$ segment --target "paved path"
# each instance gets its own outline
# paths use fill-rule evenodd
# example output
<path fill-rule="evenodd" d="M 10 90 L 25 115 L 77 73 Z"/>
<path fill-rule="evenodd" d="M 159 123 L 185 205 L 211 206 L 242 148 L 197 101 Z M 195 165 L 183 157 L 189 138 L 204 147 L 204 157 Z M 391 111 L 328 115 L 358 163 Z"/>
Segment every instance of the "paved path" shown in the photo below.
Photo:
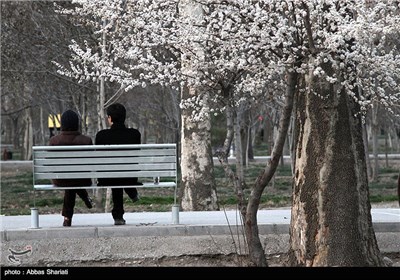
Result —
<path fill-rule="evenodd" d="M 79 214 L 74 215 L 71 229 L 74 233 L 74 237 L 87 237 L 93 234 L 97 236 L 100 234 L 107 236 L 108 234 L 122 236 L 126 234 L 132 234 L 132 230 L 138 231 L 137 234 L 152 235 L 159 235 L 161 226 L 163 235 L 195 235 L 208 234 L 212 228 L 214 234 L 226 234 L 233 225 L 241 225 L 239 212 L 231 210 L 229 211 L 191 211 L 179 213 L 179 224 L 172 223 L 172 212 L 142 212 L 126 213 L 124 217 L 127 223 L 125 226 L 114 226 L 112 217 L 110 213 L 101 213 Z M 23 239 L 27 238 L 31 239 L 49 237 L 54 233 L 59 239 L 61 234 L 70 234 L 69 230 L 66 231 L 62 224 L 63 219 L 61 215 L 57 214 L 51 215 L 39 215 L 39 228 L 32 228 L 35 222 L 32 223 L 30 215 L 18 216 L 0 216 L 1 232 L 2 236 L 7 240 L 15 240 L 19 238 Z M 259 210 L 257 218 L 260 230 L 279 233 L 288 233 L 288 229 L 290 224 L 290 209 L 274 209 L 272 210 Z M 378 232 L 400 232 L 400 209 L 390 208 L 376 208 L 371 211 L 375 230 Z"/>
<path fill-rule="evenodd" d="M 227 211 L 191 211 L 179 213 L 179 225 L 219 225 L 240 224 L 240 214 L 236 211 L 231 210 Z M 135 212 L 131 213 L 126 213 L 124 217 L 128 225 L 132 225 L 155 224 L 169 226 L 167 225 L 175 226 L 172 223 L 172 216 L 171 212 Z M 110 213 L 90 213 L 88 214 L 75 214 L 73 218 L 73 227 L 98 226 L 109 226 L 113 225 L 113 220 Z M 275 209 L 271 210 L 259 210 L 257 216 L 258 224 L 290 224 L 290 209 Z M 22 215 L 20 216 L 0 216 L 1 231 L 16 229 L 26 229 L 31 228 L 31 215 Z M 372 210 L 372 218 L 374 223 L 387 223 L 400 224 L 400 209 L 390 208 L 377 208 Z M 62 224 L 62 216 L 58 214 L 53 214 L 49 215 L 39 215 L 39 224 L 40 228 L 59 228 Z"/>

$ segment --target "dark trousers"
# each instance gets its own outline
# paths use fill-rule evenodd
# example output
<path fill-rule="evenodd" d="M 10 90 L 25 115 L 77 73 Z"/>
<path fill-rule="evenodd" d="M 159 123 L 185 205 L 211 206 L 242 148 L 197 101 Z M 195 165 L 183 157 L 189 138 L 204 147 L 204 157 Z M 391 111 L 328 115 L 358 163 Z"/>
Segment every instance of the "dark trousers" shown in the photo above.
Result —
<path fill-rule="evenodd" d="M 70 218 L 72 218 L 74 211 L 76 196 L 76 194 L 84 201 L 88 199 L 88 192 L 84 189 L 78 189 L 76 190 L 65 190 L 64 197 L 64 201 L 62 211 L 62 216 Z"/>
<path fill-rule="evenodd" d="M 124 188 L 126 189 L 118 188 L 112 188 L 112 194 L 113 208 L 111 212 L 114 219 L 122 219 L 125 212 L 124 213 L 123 200 L 123 191 L 125 191 L 130 198 L 133 199 L 137 196 L 138 193 L 136 188 Z"/>

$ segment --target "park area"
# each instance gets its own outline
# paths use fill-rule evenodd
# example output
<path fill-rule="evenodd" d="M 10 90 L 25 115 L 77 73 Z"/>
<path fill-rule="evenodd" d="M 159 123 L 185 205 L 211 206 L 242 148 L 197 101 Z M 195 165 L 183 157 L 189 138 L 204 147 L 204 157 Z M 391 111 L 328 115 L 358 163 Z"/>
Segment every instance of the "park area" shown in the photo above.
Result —
<path fill-rule="evenodd" d="M 117 258 L 108 258 L 79 261 L 75 260 L 60 262 L 43 261 L 37 266 L 58 267 L 102 267 L 106 268 L 141 267 L 242 267 L 248 266 L 248 260 L 246 256 L 241 256 L 234 253 L 228 254 L 197 254 L 193 251 L 193 254 L 184 254 L 180 256 L 147 257 Z M 2 215 L 29 215 L 33 193 L 31 173 L 31 166 L 30 162 L 11 161 L 2 163 L 1 167 L 2 181 Z M 398 167 L 397 161 L 391 162 L 392 169 L 382 169 L 377 183 L 371 184 L 371 199 L 373 208 L 399 208 L 396 193 L 396 171 Z M 291 192 L 290 183 L 290 168 L 285 166 L 278 171 L 274 186 L 268 186 L 259 209 L 272 209 L 289 208 Z M 142 189 L 140 192 L 142 200 L 134 204 L 126 197 L 126 212 L 170 211 L 173 200 L 173 190 L 163 189 L 152 190 Z M 41 214 L 57 214 L 61 212 L 63 191 L 39 191 L 36 198 Z M 223 210 L 236 209 L 235 198 L 232 189 L 217 164 L 215 168 L 217 177 L 219 196 Z M 285 252 L 267 254 L 267 259 L 269 267 L 284 267 L 287 256 Z M 391 266 L 400 267 L 400 252 L 383 252 L 386 262 Z M 100 210 L 86 208 L 81 200 L 77 199 L 76 213 L 95 213 Z M 257 172 L 263 165 L 259 163 L 252 163 L 249 168 L 254 175 L 248 177 L 249 185 L 254 180 Z"/>
<path fill-rule="evenodd" d="M 4 215 L 30 215 L 30 209 L 33 205 L 32 167 L 30 162 L 23 162 L 19 164 L 14 162 L 2 162 L 1 167 L 1 213 Z M 369 183 L 371 204 L 396 207 L 398 205 L 397 186 L 398 171 L 400 167 L 400 160 L 392 160 L 389 168 L 382 168 L 377 182 Z M 290 166 L 285 165 L 279 167 L 274 180 L 266 189 L 262 197 L 260 205 L 260 209 L 287 207 L 291 207 L 291 197 L 292 193 L 291 184 L 291 173 Z M 169 211 L 174 202 L 173 189 L 164 188 L 156 188 L 154 189 L 140 189 L 141 200 L 133 204 L 127 196 L 125 198 L 126 212 L 154 211 Z M 214 167 L 214 171 L 219 201 L 221 209 L 237 209 L 237 199 L 232 186 L 228 179 L 226 178 L 220 165 L 217 162 Z M 53 214 L 60 213 L 63 201 L 63 191 L 36 191 L 36 204 L 40 209 L 41 214 Z M 246 170 L 246 183 L 250 189 L 260 171 L 265 166 L 261 163 L 251 163 Z M 83 202 L 77 197 L 75 213 L 95 213 L 100 210 L 95 208 L 87 209 Z"/>
<path fill-rule="evenodd" d="M 247 266 L 247 257 L 234 254 L 197 254 L 193 253 L 179 256 L 167 256 L 156 258 L 105 258 L 101 260 L 60 262 L 45 262 L 38 265 L 64 267 L 183 267 L 234 267 Z M 13 161 L 3 162 L 1 166 L 2 182 L 1 211 L 3 215 L 29 215 L 33 195 L 31 162 Z M 370 185 L 372 207 L 383 208 L 398 208 L 398 202 L 396 192 L 396 172 L 399 167 L 399 161 L 393 161 L 390 168 L 382 168 L 379 178 L 379 181 Z M 289 208 L 290 204 L 291 189 L 290 184 L 290 169 L 287 165 L 278 170 L 273 186 L 268 186 L 260 204 L 260 209 Z M 158 189 L 151 190 L 145 189 L 140 190 L 142 200 L 134 204 L 126 197 L 125 203 L 127 212 L 170 211 L 173 200 L 173 191 L 168 189 Z M 62 191 L 42 191 L 37 193 L 36 201 L 41 214 L 56 214 L 61 212 L 63 194 Z M 215 169 L 216 173 L 217 188 L 221 202 L 221 209 L 236 209 L 235 196 L 227 180 L 223 177 L 223 173 L 217 165 Z M 283 267 L 287 257 L 285 252 L 281 252 L 267 255 L 268 265 L 272 267 Z M 383 252 L 386 262 L 391 266 L 400 267 L 400 252 Z M 247 177 L 249 185 L 253 181 L 263 165 L 258 163 L 251 163 Z M 79 198 L 77 198 L 76 213 L 95 213 L 100 210 L 92 209 L 87 209 Z"/>
<path fill-rule="evenodd" d="M 398 0 L 326 0 L 242 0 L 238 1 L 152 0 L 125 1 L 69 0 L 55 1 L 1 1 L 1 214 L 8 216 L 29 215 L 34 204 L 42 214 L 59 214 L 63 205 L 63 190 L 34 191 L 31 164 L 35 159 L 35 147 L 53 145 L 82 145 L 75 141 L 61 143 L 56 140 L 70 133 L 85 140 L 86 145 L 110 144 L 109 139 L 99 140 L 98 135 L 119 129 L 134 132 L 136 137 L 121 137 L 115 144 L 176 144 L 176 152 L 167 155 L 172 162 L 162 162 L 136 170 L 129 165 L 143 164 L 139 155 L 128 164 L 126 148 L 119 156 L 109 153 L 98 160 L 74 158 L 64 166 L 63 158 L 49 159 L 55 167 L 44 164 L 43 170 L 55 169 L 59 179 L 81 178 L 80 171 L 86 176 L 96 168 L 103 179 L 148 176 L 152 183 L 156 180 L 151 168 L 165 168 L 154 172 L 167 173 L 165 165 L 170 165 L 178 186 L 178 204 L 182 211 L 217 211 L 227 209 L 248 209 L 241 212 L 251 263 L 262 268 L 272 256 L 265 256 L 258 234 L 255 209 L 291 209 L 289 262 L 294 266 L 383 266 L 370 217 L 371 207 L 399 208 L 400 132 L 400 4 Z M 142 188 L 137 203 L 124 196 L 125 212 L 168 212 L 175 203 L 173 188 Z M 88 191 L 97 205 L 89 210 L 79 198 L 74 213 L 91 214 L 109 212 L 110 196 L 98 191 L 96 186 Z M 38 174 L 40 180 L 53 178 L 52 174 Z M 118 217 L 115 226 L 126 222 Z M 63 116 L 73 116 L 74 124 L 69 127 L 70 117 Z M 150 161 L 156 161 L 155 156 L 149 153 Z M 125 169 L 130 176 L 121 176 Z M 66 226 L 72 219 L 66 216 Z"/>

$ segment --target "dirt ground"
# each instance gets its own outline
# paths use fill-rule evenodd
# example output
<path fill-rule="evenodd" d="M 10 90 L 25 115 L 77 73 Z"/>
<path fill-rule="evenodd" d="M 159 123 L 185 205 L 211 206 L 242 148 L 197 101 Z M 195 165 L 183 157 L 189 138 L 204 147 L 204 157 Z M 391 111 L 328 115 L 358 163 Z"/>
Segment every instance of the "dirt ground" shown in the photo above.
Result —
<path fill-rule="evenodd" d="M 46 263 L 45 266 L 77 267 L 248 267 L 250 266 L 245 256 L 239 256 L 235 254 L 227 255 L 220 255 L 185 255 L 174 257 L 151 258 L 133 259 L 108 259 L 86 262 L 52 263 Z M 267 256 L 268 267 L 285 267 L 286 254 L 273 254 Z M 388 267 L 396 267 L 400 268 L 400 252 L 383 253 L 382 254 Z M 398 202 L 387 202 L 385 203 L 376 203 L 372 204 L 372 208 L 398 208 Z"/>
<path fill-rule="evenodd" d="M 176 257 L 166 257 L 155 259 L 141 259 L 109 260 L 85 262 L 74 262 L 59 264 L 61 263 L 53 264 L 62 267 L 250 267 L 245 257 L 241 257 L 233 254 L 231 255 L 188 255 Z M 285 262 L 286 254 L 276 254 L 267 256 L 268 267 L 286 267 Z M 400 267 L 400 252 L 396 253 L 385 253 L 383 254 L 385 262 L 388 267 Z M 48 267 L 50 264 L 46 264 Z"/>

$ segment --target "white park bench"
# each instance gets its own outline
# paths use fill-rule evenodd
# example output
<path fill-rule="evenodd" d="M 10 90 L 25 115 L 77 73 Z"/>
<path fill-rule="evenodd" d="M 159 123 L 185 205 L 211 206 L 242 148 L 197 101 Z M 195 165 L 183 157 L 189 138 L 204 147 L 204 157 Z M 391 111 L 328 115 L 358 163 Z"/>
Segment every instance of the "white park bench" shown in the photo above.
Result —
<path fill-rule="evenodd" d="M 79 189 L 120 188 L 160 188 L 169 187 L 174 188 L 174 204 L 172 208 L 172 223 L 179 224 L 179 207 L 177 204 L 177 157 L 176 144 L 134 144 L 130 145 L 99 145 L 53 146 L 33 146 L 33 176 L 34 198 L 34 206 L 31 210 L 31 228 L 39 228 L 39 215 L 36 206 L 36 191 Z M 115 186 L 97 186 L 97 178 L 122 178 L 124 177 L 137 177 L 143 185 Z M 59 187 L 51 184 L 51 179 L 77 179 L 80 178 L 88 178 L 92 179 L 92 186 Z"/>

